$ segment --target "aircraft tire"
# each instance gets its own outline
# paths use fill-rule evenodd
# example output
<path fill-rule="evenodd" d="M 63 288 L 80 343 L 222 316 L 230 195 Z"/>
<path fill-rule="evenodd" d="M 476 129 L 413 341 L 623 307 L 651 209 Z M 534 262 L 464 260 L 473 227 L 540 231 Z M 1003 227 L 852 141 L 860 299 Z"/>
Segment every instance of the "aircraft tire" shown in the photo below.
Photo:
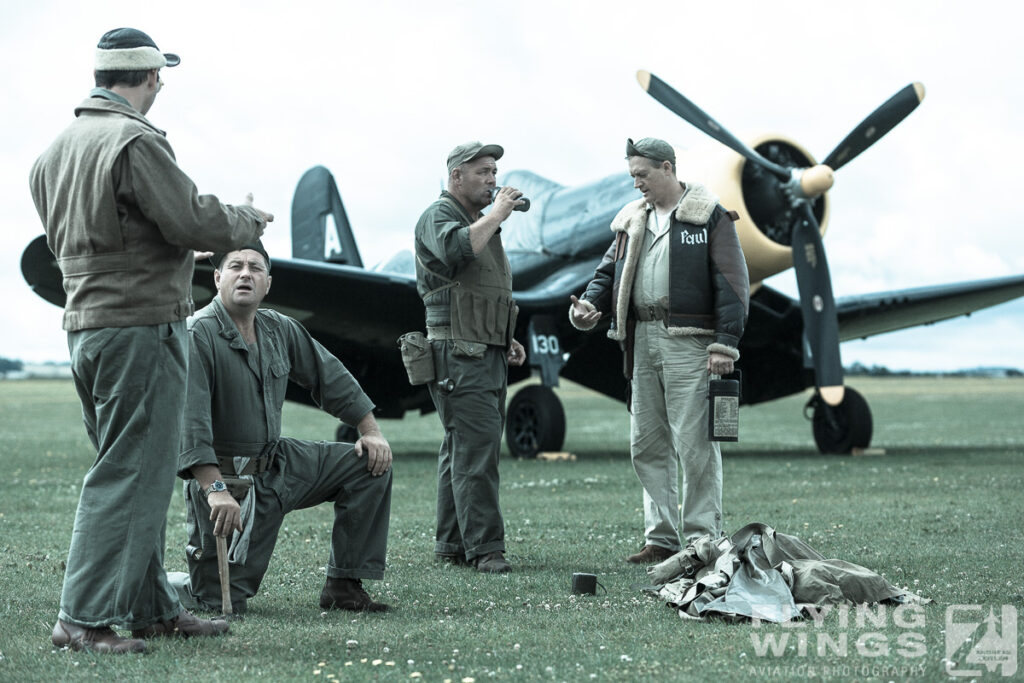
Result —
<path fill-rule="evenodd" d="M 353 443 L 359 439 L 359 434 L 356 428 L 345 423 L 340 423 L 336 430 L 335 441 L 349 443 Z"/>
<path fill-rule="evenodd" d="M 551 388 L 541 385 L 529 385 L 517 392 L 508 405 L 506 420 L 506 442 L 510 452 L 515 458 L 535 458 L 539 452 L 561 450 L 564 440 L 566 425 L 564 409 L 560 401 Z"/>
<path fill-rule="evenodd" d="M 819 451 L 826 454 L 850 454 L 854 448 L 866 448 L 870 443 L 873 430 L 872 416 L 867 402 L 862 395 L 850 387 L 846 387 L 843 401 L 837 406 L 829 406 L 816 395 L 812 398 L 814 410 L 812 425 L 814 438 Z"/>

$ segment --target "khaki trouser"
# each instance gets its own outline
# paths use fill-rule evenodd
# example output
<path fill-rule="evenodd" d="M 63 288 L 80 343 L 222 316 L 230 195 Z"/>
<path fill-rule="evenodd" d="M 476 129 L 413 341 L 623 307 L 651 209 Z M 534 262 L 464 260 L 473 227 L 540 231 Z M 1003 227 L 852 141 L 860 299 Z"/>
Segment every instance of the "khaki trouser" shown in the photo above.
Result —
<path fill-rule="evenodd" d="M 646 543 L 678 551 L 687 541 L 707 533 L 716 538 L 721 535 L 722 468 L 720 445 L 707 439 L 708 337 L 670 336 L 661 321 L 637 323 L 634 348 L 634 375 L 632 385 L 631 452 L 634 469 L 644 489 L 643 498 Z M 679 486 L 680 468 L 682 476 L 682 535 L 679 530 Z"/>
<path fill-rule="evenodd" d="M 507 382 L 507 360 L 505 348 L 487 346 L 482 359 L 466 358 L 455 350 L 456 342 L 449 340 L 431 340 L 437 380 L 452 380 L 453 388 L 450 392 L 433 382 L 429 384 L 430 393 L 445 431 L 438 462 L 436 554 L 464 556 L 469 561 L 496 551 L 504 552 L 504 524 L 499 504 L 499 454 L 504 425 Z"/>
<path fill-rule="evenodd" d="M 355 456 L 353 444 L 281 438 L 278 442 L 273 463 L 268 471 L 257 475 L 248 495 L 256 495 L 252 530 L 245 565 L 230 565 L 231 600 L 239 612 L 244 611 L 245 601 L 256 594 L 270 562 L 281 525 L 287 513 L 329 502 L 334 502 L 334 517 L 326 575 L 332 578 L 382 579 L 384 571 L 390 513 L 392 470 L 374 478 L 366 468 L 367 458 Z M 209 506 L 196 481 L 192 478 L 184 484 L 190 545 L 203 551 L 198 559 L 187 555 L 191 593 L 204 608 L 215 610 L 222 606 L 216 551 Z"/>
<path fill-rule="evenodd" d="M 87 329 L 67 334 L 74 380 L 82 405 L 86 429 L 98 455 L 85 476 L 75 519 L 61 599 L 60 620 L 81 626 L 96 627 L 118 625 L 135 630 L 176 616 L 183 610 L 176 593 L 167 583 L 163 565 L 167 511 L 173 490 L 184 404 L 188 354 L 185 322 L 149 326 Z"/>

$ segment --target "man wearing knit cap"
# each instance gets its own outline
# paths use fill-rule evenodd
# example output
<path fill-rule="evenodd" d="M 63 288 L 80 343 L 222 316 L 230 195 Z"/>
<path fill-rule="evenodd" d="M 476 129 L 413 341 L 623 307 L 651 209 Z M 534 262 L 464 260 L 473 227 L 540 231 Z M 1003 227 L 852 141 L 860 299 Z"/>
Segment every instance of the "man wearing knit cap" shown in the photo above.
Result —
<path fill-rule="evenodd" d="M 76 119 L 32 166 L 30 183 L 33 199 L 62 272 L 67 297 L 62 325 L 67 332 L 74 381 L 82 403 L 84 422 L 97 454 L 84 479 L 72 535 L 58 617 L 51 640 L 58 647 L 116 653 L 144 651 L 146 637 L 212 635 L 227 631 L 227 622 L 197 619 L 185 610 L 167 581 L 163 566 L 166 514 L 173 488 L 184 404 L 188 356 L 185 318 L 192 313 L 191 285 L 194 251 L 226 251 L 259 238 L 272 216 L 252 207 L 225 205 L 211 195 L 199 195 L 193 183 L 178 167 L 164 133 L 145 118 L 162 87 L 161 69 L 179 65 L 178 55 L 161 53 L 149 35 L 129 27 L 104 33 L 95 51 L 95 89 L 75 110 Z M 113 626 L 131 629 L 131 638 L 118 635 Z"/>
<path fill-rule="evenodd" d="M 259 241 L 232 252 L 214 255 L 216 298 L 188 320 L 190 359 L 186 414 L 178 468 L 183 479 L 189 534 L 187 556 L 189 575 L 169 575 L 182 598 L 208 610 L 220 610 L 221 598 L 215 536 L 229 536 L 230 588 L 233 614 L 245 613 L 248 599 L 256 594 L 267 571 L 283 520 L 290 511 L 333 502 L 334 518 L 324 586 L 319 599 L 320 608 L 381 612 L 388 607 L 369 598 L 361 580 L 383 578 L 390 511 L 392 452 L 373 415 L 374 404 L 341 362 L 313 338 L 297 320 L 259 306 L 271 288 L 270 259 Z M 290 381 L 308 390 L 318 407 L 359 430 L 355 444 L 303 440 L 281 436 L 283 402 Z"/>
<path fill-rule="evenodd" d="M 669 558 L 687 542 L 705 534 L 717 539 L 722 533 L 722 469 L 719 443 L 707 440 L 709 374 L 732 373 L 748 310 L 749 284 L 745 262 L 734 225 L 736 214 L 723 208 L 709 189 L 695 183 L 681 184 L 677 178 L 675 152 L 665 140 L 646 138 L 626 143 L 630 175 L 643 197 L 625 206 L 611 222 L 614 239 L 581 298 L 571 296 L 570 321 L 580 330 L 591 330 L 603 315 L 611 315 L 608 336 L 622 344 L 630 394 L 632 463 L 644 490 L 645 545 L 627 561 L 648 564 Z M 679 524 L 679 478 L 682 470 L 682 529 Z"/>
<path fill-rule="evenodd" d="M 442 561 L 471 565 L 486 573 L 503 573 L 512 569 L 504 556 L 504 524 L 499 505 L 498 459 L 504 423 L 508 365 L 522 365 L 526 351 L 513 337 L 518 308 L 511 296 L 512 272 L 501 241 L 500 227 L 516 206 L 524 205 L 521 191 L 505 186 L 495 196 L 488 214 L 481 211 L 491 204 L 502 147 L 471 142 L 457 146 L 448 156 L 448 189 L 421 215 L 415 230 L 417 289 L 425 304 L 427 333 L 437 380 L 427 384 L 445 432 L 439 454 L 435 554 Z"/>

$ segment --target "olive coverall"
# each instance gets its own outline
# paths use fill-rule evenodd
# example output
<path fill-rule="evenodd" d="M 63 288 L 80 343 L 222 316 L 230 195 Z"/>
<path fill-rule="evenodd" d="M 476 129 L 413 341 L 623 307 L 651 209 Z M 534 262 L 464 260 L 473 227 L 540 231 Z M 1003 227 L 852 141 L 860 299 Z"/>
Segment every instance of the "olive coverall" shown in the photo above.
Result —
<path fill-rule="evenodd" d="M 232 603 L 242 611 L 248 598 L 255 595 L 268 566 L 284 516 L 292 510 L 311 507 L 327 501 L 334 502 L 335 516 L 326 571 L 327 577 L 379 579 L 383 577 L 390 510 L 392 470 L 374 478 L 367 469 L 365 460 L 355 455 L 353 444 L 281 438 L 282 408 L 289 379 L 307 389 L 323 410 L 354 426 L 375 407 L 341 362 L 311 337 L 297 321 L 273 311 L 260 308 L 255 319 L 257 343 L 251 347 L 246 344 L 218 297 L 209 305 L 189 319 L 191 353 L 183 445 L 179 461 L 179 476 L 184 477 L 189 535 L 188 562 L 192 595 L 205 607 L 216 608 L 221 602 L 215 545 L 208 502 L 189 470 L 196 465 L 217 464 L 227 480 L 233 465 L 243 462 L 261 463 L 246 496 L 254 496 L 253 520 L 244 557 L 230 566 Z M 239 538 L 236 530 L 232 554 Z"/>

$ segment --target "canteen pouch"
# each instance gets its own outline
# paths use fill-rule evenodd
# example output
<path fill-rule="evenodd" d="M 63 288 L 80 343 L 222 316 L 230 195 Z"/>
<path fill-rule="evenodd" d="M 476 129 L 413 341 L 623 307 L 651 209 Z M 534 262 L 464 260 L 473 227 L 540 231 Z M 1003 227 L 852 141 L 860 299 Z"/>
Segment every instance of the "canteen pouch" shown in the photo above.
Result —
<path fill-rule="evenodd" d="M 403 335 L 398 339 L 402 360 L 405 367 L 410 384 L 414 386 L 425 384 L 434 380 L 436 375 L 432 350 L 429 342 L 423 333 L 418 331 L 413 331 Z"/>

